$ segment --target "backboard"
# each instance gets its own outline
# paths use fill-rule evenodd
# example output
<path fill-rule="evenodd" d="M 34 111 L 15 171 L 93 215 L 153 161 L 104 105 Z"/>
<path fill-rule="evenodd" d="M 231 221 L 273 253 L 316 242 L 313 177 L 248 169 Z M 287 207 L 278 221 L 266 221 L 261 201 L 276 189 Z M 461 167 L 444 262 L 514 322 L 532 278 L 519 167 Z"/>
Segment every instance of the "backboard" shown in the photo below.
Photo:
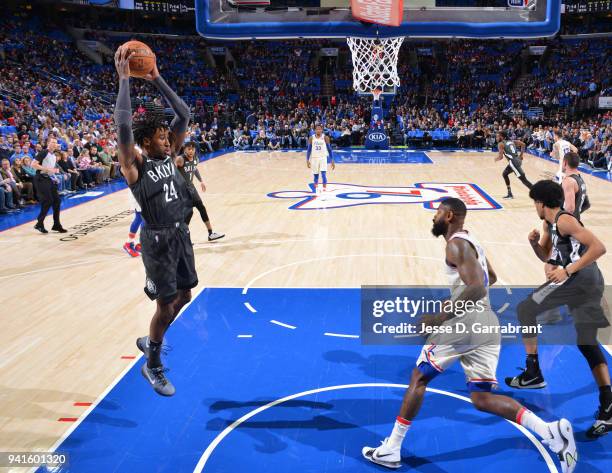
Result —
<path fill-rule="evenodd" d="M 256 39 L 289 38 L 400 37 L 432 38 L 449 37 L 485 38 L 523 38 L 552 36 L 558 31 L 560 23 L 560 0 L 404 0 L 401 24 L 396 27 L 362 22 L 353 17 L 350 7 L 350 0 L 196 0 L 196 20 L 198 32 L 204 37 L 223 39 Z M 382 0 L 370 0 L 375 4 Z"/>

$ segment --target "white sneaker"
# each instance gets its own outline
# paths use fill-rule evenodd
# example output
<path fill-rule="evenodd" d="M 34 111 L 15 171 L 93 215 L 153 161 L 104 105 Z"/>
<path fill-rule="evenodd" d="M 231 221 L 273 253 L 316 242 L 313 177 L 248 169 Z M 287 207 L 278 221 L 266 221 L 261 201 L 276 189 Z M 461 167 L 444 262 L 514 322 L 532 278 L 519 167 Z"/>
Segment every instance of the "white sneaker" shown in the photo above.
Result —
<path fill-rule="evenodd" d="M 226 235 L 225 234 L 221 234 L 214 232 L 208 236 L 208 241 L 214 241 L 222 238 Z"/>
<path fill-rule="evenodd" d="M 571 423 L 565 418 L 548 424 L 549 429 L 553 437 L 542 441 L 552 451 L 558 455 L 563 473 L 572 473 L 576 466 L 578 459 L 578 453 Z"/>
<path fill-rule="evenodd" d="M 381 442 L 381 446 L 375 448 L 366 446 L 362 450 L 362 455 L 370 461 L 379 465 L 392 469 L 397 469 L 401 467 L 401 448 L 392 449 L 387 446 L 389 438 L 385 438 L 385 440 Z"/>

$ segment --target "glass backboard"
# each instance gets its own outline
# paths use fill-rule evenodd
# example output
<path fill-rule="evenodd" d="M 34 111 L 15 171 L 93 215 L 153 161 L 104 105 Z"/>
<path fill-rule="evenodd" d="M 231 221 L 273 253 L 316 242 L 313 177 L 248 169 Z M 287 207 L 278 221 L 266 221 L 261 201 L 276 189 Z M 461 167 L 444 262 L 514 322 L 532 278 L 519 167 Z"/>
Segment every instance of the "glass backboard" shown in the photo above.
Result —
<path fill-rule="evenodd" d="M 402 21 L 399 26 L 384 26 L 360 21 L 354 18 L 350 6 L 350 0 L 196 0 L 197 30 L 203 37 L 225 39 L 305 38 L 377 37 L 425 37 L 522 38 L 552 36 L 559 30 L 561 0 L 404 0 Z"/>

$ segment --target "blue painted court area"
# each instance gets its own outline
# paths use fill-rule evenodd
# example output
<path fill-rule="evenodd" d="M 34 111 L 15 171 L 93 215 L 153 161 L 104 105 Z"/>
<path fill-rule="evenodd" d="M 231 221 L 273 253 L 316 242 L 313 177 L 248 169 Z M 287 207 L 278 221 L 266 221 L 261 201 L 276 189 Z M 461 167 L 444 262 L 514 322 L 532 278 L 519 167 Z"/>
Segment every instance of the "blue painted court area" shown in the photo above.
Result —
<path fill-rule="evenodd" d="M 420 347 L 414 345 L 364 346 L 358 338 L 360 327 L 360 289 L 250 289 L 244 296 L 241 289 L 217 288 L 203 290 L 171 328 L 166 341 L 172 348 L 164 358 L 178 393 L 170 399 L 156 396 L 140 374 L 141 358 L 60 446 L 57 451 L 69 453 L 71 464 L 64 472 L 184 472 L 201 471 L 214 473 L 237 472 L 366 472 L 385 471 L 361 458 L 362 445 L 375 445 L 389 434 Z M 421 412 L 404 442 L 402 471 L 428 473 L 490 471 L 502 473 L 558 471 L 545 462 L 551 458 L 511 422 L 475 410 L 464 397 L 469 396 L 461 368 L 456 365 L 432 382 Z M 537 391 L 508 392 L 548 421 L 562 415 L 574 422 L 581 458 L 577 472 L 607 472 L 612 461 L 612 435 L 588 442 L 583 433 L 592 422 L 597 403 L 597 391 L 584 360 L 574 346 L 542 346 L 540 360 L 550 387 Z M 522 345 L 505 345 L 502 350 L 497 379 L 516 374 L 525 359 Z M 493 299 L 495 310 L 505 301 L 514 305 L 526 295 L 525 290 L 516 290 Z M 247 301 L 256 313 L 245 308 Z"/>
<path fill-rule="evenodd" d="M 334 150 L 334 159 L 337 163 L 358 164 L 433 164 L 426 152 L 403 149 L 375 150 L 355 149 Z"/>

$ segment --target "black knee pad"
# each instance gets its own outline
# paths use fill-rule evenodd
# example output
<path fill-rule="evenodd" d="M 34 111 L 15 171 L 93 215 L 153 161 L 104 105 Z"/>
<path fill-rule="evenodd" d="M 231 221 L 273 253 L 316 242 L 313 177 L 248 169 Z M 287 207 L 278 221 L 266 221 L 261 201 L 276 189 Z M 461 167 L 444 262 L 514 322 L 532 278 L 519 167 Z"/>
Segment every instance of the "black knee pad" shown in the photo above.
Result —
<path fill-rule="evenodd" d="M 522 301 L 517 307 L 517 317 L 522 327 L 537 327 L 537 306 L 530 297 Z M 534 333 L 529 332 L 522 335 L 523 338 L 535 338 L 537 335 Z"/>
<path fill-rule="evenodd" d="M 517 317 L 522 326 L 530 326 L 536 324 L 536 315 L 533 307 L 535 303 L 532 301 L 531 296 L 518 304 L 517 309 Z"/>
<path fill-rule="evenodd" d="M 591 370 L 595 367 L 601 364 L 607 364 L 606 360 L 599 345 L 598 344 L 594 345 L 578 345 L 578 348 L 587 361 Z"/>

